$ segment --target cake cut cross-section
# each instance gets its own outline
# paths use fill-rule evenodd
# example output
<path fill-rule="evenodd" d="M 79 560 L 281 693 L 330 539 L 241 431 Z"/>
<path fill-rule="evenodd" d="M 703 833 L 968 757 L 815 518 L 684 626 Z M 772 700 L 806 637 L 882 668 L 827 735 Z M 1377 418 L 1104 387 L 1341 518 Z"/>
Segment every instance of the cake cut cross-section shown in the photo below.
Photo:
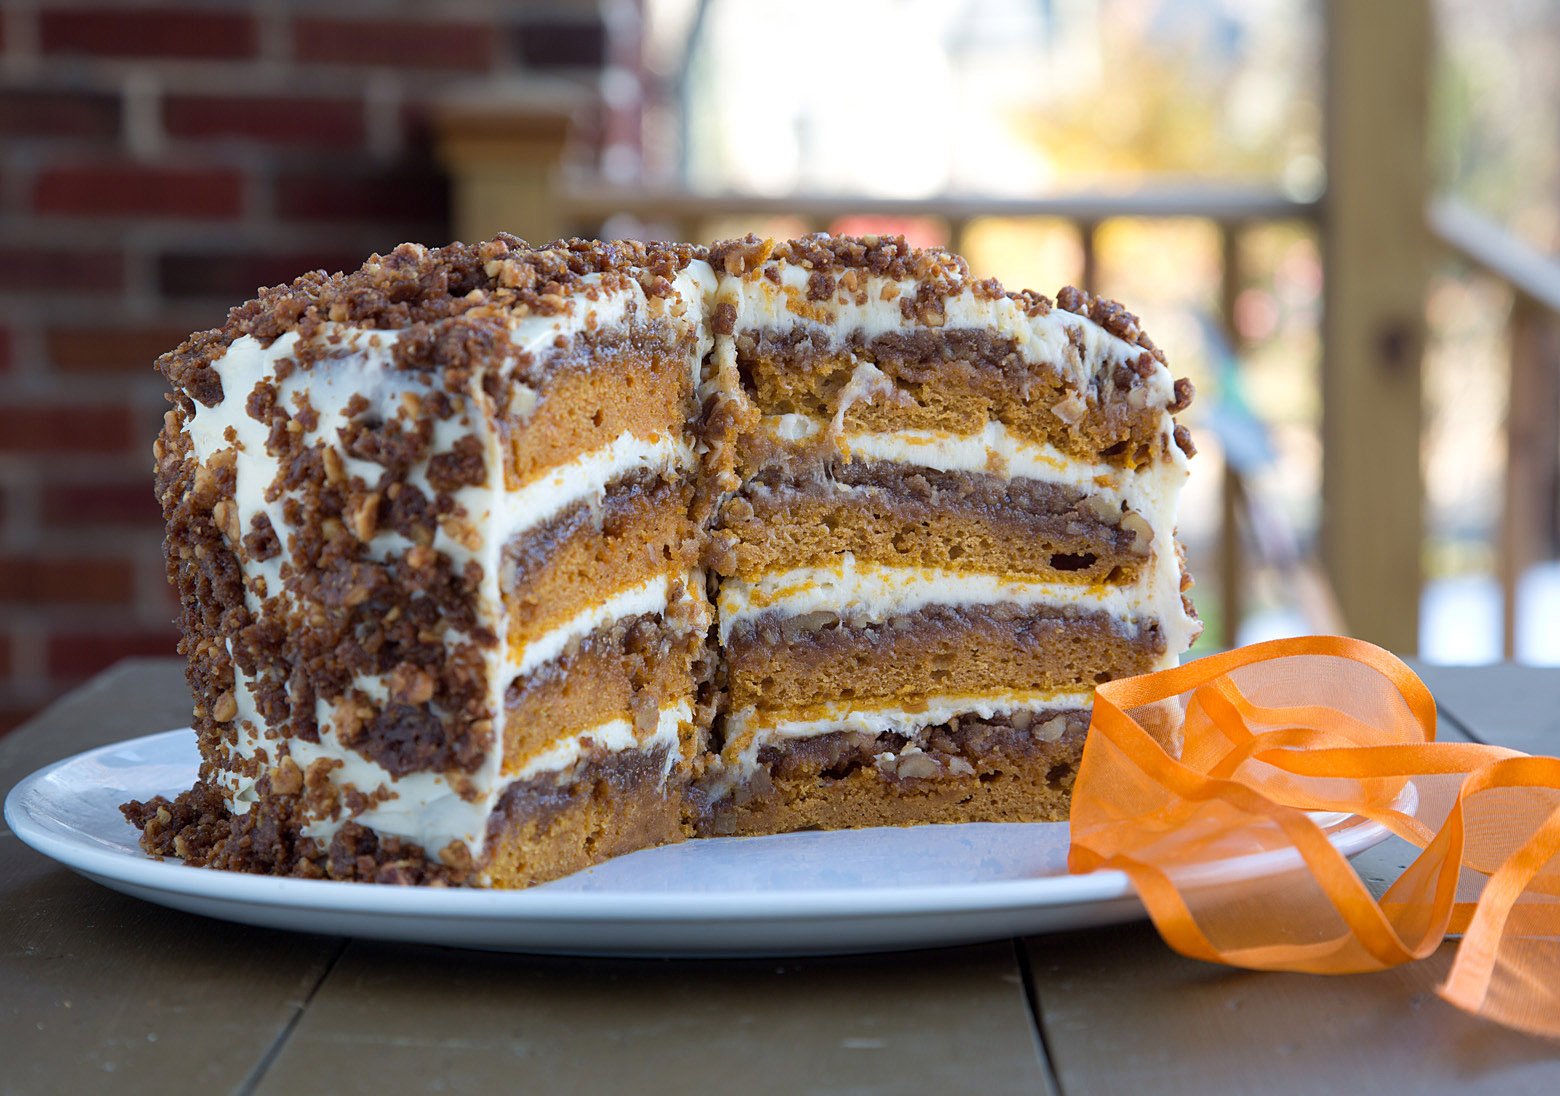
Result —
<path fill-rule="evenodd" d="M 1198 633 L 1174 520 L 1193 445 L 1176 418 L 1192 394 L 1123 307 L 1068 288 L 1054 300 L 973 278 L 958 256 L 883 237 L 816 236 L 780 243 L 751 237 L 705 247 L 572 240 L 534 249 L 511 237 L 432 250 L 407 244 L 347 275 L 312 274 L 263 293 L 158 361 L 173 391 L 155 462 L 202 762 L 197 786 L 173 800 L 126 804 L 148 851 L 218 868 L 342 880 L 519 887 L 546 881 L 629 851 L 689 838 L 863 826 L 1064 819 L 1097 683 L 1171 666 Z"/>

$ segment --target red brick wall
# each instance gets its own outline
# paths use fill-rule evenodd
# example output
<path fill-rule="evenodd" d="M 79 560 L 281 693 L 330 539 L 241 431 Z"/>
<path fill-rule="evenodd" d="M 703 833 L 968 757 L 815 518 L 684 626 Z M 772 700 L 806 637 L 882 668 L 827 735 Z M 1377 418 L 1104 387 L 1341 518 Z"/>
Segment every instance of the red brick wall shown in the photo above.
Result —
<path fill-rule="evenodd" d="M 447 240 L 447 190 L 430 155 L 426 106 L 450 85 L 534 75 L 598 86 L 603 70 L 637 54 L 635 5 L 611 0 L 520 4 L 491 0 L 375 4 L 354 0 L 291 5 L 262 1 L 170 4 L 58 3 L 0 4 L 0 653 L 0 732 L 69 687 L 125 656 L 173 653 L 172 606 L 162 572 L 159 517 L 150 487 L 151 443 L 166 404 L 151 361 L 190 330 L 217 325 L 229 306 L 309 268 L 342 269 L 403 240 Z M 607 140 L 632 147 L 635 121 L 620 110 L 596 128 Z"/>

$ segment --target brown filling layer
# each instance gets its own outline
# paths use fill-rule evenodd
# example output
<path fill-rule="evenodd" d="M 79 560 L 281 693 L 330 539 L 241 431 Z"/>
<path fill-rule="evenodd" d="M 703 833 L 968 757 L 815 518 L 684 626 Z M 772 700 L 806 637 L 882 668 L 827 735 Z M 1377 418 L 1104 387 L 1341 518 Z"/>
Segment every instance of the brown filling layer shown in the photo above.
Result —
<path fill-rule="evenodd" d="M 662 781 L 668 752 L 664 746 L 650 751 L 618 751 L 593 755 L 569 774 L 546 774 L 509 786 L 487 825 L 490 854 L 487 869 L 494 886 L 506 888 L 525 887 L 566 875 L 627 852 L 681 840 L 691 835 L 683 820 L 688 776 L 680 765 Z"/>
<path fill-rule="evenodd" d="M 750 481 L 743 495 L 725 504 L 720 525 L 738 538 L 735 556 L 738 577 L 751 578 L 778 569 L 831 562 L 847 550 L 863 561 L 1010 574 L 1052 581 L 1131 583 L 1138 577 L 1149 548 L 1146 522 L 1135 516 L 1124 527 L 1120 512 L 1090 501 L 1077 489 L 1028 479 L 1007 479 L 989 474 L 940 472 L 885 462 L 843 462 L 769 467 Z"/>
<path fill-rule="evenodd" d="M 594 632 L 570 647 L 562 657 L 514 681 L 505 694 L 504 773 L 516 772 L 532 754 L 555 741 L 616 719 L 628 718 L 644 733 L 654 728 L 660 710 L 693 695 L 697 681 L 707 675 L 705 638 L 702 632 L 667 623 L 658 613 L 624 618 Z"/>
<path fill-rule="evenodd" d="M 625 432 L 641 437 L 680 433 L 697 413 L 693 390 L 691 338 L 642 336 L 603 347 L 598 353 L 575 352 L 559 358 L 541 380 L 536 405 L 526 414 L 499 422 L 506 444 L 505 485 L 514 490 L 541 473 L 608 444 Z"/>
<path fill-rule="evenodd" d="M 736 339 L 738 365 L 747 389 L 765 414 L 798 413 L 831 420 L 858 362 L 870 361 L 895 382 L 894 394 L 874 393 L 850 404 L 842 421 L 846 431 L 940 430 L 977 434 L 990 421 L 999 421 L 1025 439 L 1048 442 L 1069 455 L 1135 468 L 1163 455 L 1163 406 L 1153 406 L 1138 395 L 1155 364 L 1146 350 L 1138 361 L 1098 378 L 1083 398 L 1068 388 L 1059 366 L 1026 362 L 1013 340 L 969 328 L 887 333 L 865 341 L 857 332 L 842 347 L 828 328 L 800 324 L 787 331 L 738 332 Z"/>
<path fill-rule="evenodd" d="M 778 710 L 837 700 L 883 701 L 934 694 L 970 695 L 991 692 L 1040 692 L 1095 684 L 1148 671 L 1165 649 L 1157 621 L 1126 628 L 1108 614 L 1075 609 L 990 604 L 965 606 L 935 605 L 884 622 L 852 624 L 828 613 L 786 617 L 768 613 L 733 627 L 726 644 L 727 677 L 731 708 L 757 707 Z"/>
<path fill-rule="evenodd" d="M 1053 821 L 1065 818 L 1089 720 L 1088 712 L 1059 710 L 982 719 L 968 715 L 914 735 L 840 732 L 765 745 L 759 750 L 758 765 L 741 785 L 708 807 L 697 822 L 700 837 L 934 822 L 1007 821 Z M 1060 716 L 1066 727 L 1057 738 L 1039 738 L 1033 731 Z"/>
<path fill-rule="evenodd" d="M 522 644 L 618 591 L 638 585 L 661 573 L 686 574 L 696 563 L 700 549 L 694 524 L 688 516 L 695 489 L 692 477 L 669 479 L 647 470 L 610 484 L 600 505 L 581 501 L 542 526 L 523 533 L 503 549 L 500 582 L 509 615 L 509 642 Z"/>

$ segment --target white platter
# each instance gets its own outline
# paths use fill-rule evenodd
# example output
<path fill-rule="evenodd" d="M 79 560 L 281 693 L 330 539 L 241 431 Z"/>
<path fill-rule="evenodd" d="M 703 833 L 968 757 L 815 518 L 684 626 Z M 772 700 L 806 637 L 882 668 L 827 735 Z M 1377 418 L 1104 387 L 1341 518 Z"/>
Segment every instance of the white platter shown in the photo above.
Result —
<path fill-rule="evenodd" d="M 242 923 L 300 931 L 493 950 L 623 956 L 769 956 L 840 953 L 951 945 L 1129 921 L 1145 915 L 1123 874 L 1111 871 L 1078 876 L 1066 874 L 1067 824 L 964 824 L 703 840 L 638 852 L 541 887 L 515 892 L 382 886 L 266 877 L 199 869 L 146 857 L 117 807 L 128 800 L 176 794 L 194 783 L 198 760 L 193 732 L 183 728 L 102 747 L 45 767 L 20 782 L 5 799 L 5 820 L 15 834 L 34 849 L 108 887 L 167 907 Z M 1239 854 L 1200 865 L 1186 880 L 1195 885 L 1240 888 L 1258 885 L 1297 863 L 1295 853 Z M 1337 847 L 1352 856 L 1385 838 L 1385 829 L 1350 815 L 1320 818 Z"/>

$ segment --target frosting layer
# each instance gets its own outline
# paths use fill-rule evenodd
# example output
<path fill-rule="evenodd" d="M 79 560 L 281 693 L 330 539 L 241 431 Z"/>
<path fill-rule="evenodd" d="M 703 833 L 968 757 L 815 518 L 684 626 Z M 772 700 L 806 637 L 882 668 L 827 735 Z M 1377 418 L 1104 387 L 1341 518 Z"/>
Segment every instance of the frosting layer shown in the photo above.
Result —
<path fill-rule="evenodd" d="M 754 582 L 728 580 L 722 584 L 718 598 L 721 637 L 724 642 L 737 624 L 767 613 L 794 616 L 810 613 L 828 613 L 854 621 L 882 622 L 930 605 L 1005 604 L 1054 607 L 1081 606 L 1110 613 L 1127 622 L 1156 616 L 1152 591 L 1136 586 L 1131 587 L 1031 581 L 996 575 L 920 567 L 895 567 L 857 563 L 848 552 L 835 567 L 812 567 L 771 573 Z"/>

